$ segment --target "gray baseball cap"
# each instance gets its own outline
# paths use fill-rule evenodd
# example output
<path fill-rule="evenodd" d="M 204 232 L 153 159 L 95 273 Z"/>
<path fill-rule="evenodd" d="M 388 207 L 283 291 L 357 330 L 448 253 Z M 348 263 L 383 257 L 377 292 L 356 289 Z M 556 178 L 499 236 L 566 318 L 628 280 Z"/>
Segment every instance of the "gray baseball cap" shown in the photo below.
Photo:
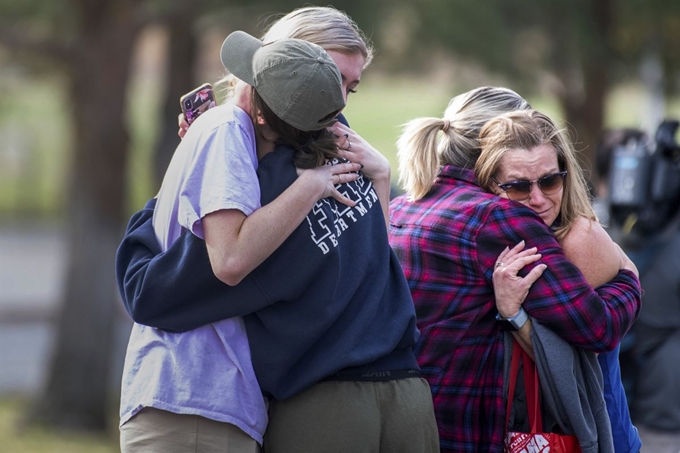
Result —
<path fill-rule="evenodd" d="M 280 119 L 298 129 L 305 131 L 320 130 L 333 124 L 337 121 L 334 114 L 344 108 L 345 104 L 342 92 L 342 81 L 341 74 L 336 64 L 320 46 L 298 39 L 283 39 L 265 44 L 260 40 L 242 31 L 235 31 L 226 38 L 221 49 L 221 62 L 232 74 L 255 88 L 264 101 Z"/>

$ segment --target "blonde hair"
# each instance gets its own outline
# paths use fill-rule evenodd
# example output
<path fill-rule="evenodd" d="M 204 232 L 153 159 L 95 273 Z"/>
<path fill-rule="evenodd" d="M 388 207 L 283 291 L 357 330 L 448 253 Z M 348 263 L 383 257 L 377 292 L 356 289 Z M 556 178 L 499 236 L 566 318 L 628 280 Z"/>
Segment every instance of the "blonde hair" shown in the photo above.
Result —
<path fill-rule="evenodd" d="M 405 124 L 401 135 L 397 142 L 399 165 L 399 182 L 411 201 L 417 200 L 425 196 L 431 190 L 441 165 L 452 165 L 463 168 L 472 168 L 477 160 L 480 151 L 479 140 L 479 133 L 483 125 L 493 117 L 509 111 L 530 109 L 530 104 L 515 92 L 509 89 L 498 87 L 481 87 L 454 97 L 450 102 L 444 114 L 444 118 L 417 118 Z"/>
<path fill-rule="evenodd" d="M 281 17 L 270 26 L 262 38 L 266 43 L 283 38 L 292 38 L 301 39 L 318 45 L 328 51 L 334 51 L 352 55 L 360 52 L 364 58 L 363 70 L 372 62 L 374 50 L 370 41 L 359 28 L 355 22 L 345 13 L 329 6 L 325 7 L 310 6 L 297 9 Z"/>
<path fill-rule="evenodd" d="M 277 19 L 271 24 L 262 37 L 263 42 L 271 42 L 279 39 L 288 38 L 301 39 L 318 45 L 327 51 L 335 51 L 349 55 L 360 53 L 364 58 L 363 70 L 372 62 L 374 50 L 370 41 L 351 18 L 345 13 L 329 6 L 325 7 L 310 6 L 297 9 Z M 232 75 L 228 75 L 215 83 L 224 91 L 232 91 L 234 84 Z"/>
<path fill-rule="evenodd" d="M 567 171 L 563 189 L 560 210 L 561 221 L 554 234 L 558 240 L 562 240 L 579 217 L 585 217 L 591 220 L 596 220 L 589 198 L 586 180 L 576 157 L 572 144 L 568 139 L 565 130 L 558 128 L 548 116 L 535 110 L 509 112 L 499 116 L 486 123 L 480 132 L 481 153 L 475 165 L 475 172 L 479 185 L 487 191 L 493 192 L 496 186 L 492 178 L 500 169 L 502 159 L 507 152 L 517 148 L 529 150 L 542 145 L 549 145 L 555 150 L 560 171 Z"/>

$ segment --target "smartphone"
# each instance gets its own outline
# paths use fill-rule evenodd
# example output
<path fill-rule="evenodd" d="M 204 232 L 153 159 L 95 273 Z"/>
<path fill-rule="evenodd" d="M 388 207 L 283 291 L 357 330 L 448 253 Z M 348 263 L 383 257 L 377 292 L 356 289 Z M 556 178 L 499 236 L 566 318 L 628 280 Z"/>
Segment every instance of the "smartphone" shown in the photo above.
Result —
<path fill-rule="evenodd" d="M 197 117 L 210 108 L 216 105 L 214 93 L 211 84 L 205 83 L 180 98 L 180 102 L 181 108 L 187 123 L 191 124 Z"/>

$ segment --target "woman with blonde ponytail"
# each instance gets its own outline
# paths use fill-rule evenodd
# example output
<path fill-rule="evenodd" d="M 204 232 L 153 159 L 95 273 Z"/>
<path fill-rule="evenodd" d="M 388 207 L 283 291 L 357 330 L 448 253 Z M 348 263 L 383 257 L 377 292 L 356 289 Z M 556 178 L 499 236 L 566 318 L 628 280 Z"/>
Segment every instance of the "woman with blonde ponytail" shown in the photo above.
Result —
<path fill-rule="evenodd" d="M 419 365 L 432 390 L 442 452 L 502 452 L 505 432 L 504 381 L 504 328 L 512 328 L 523 334 L 530 326 L 526 313 L 573 346 L 596 352 L 605 352 L 616 347 L 633 322 L 640 307 L 640 290 L 637 275 L 629 269 L 622 268 L 607 285 L 593 289 L 578 268 L 567 259 L 549 226 L 532 209 L 484 190 L 478 183 L 474 171 L 481 149 L 479 135 L 484 123 L 503 113 L 530 108 L 529 104 L 512 90 L 484 86 L 453 98 L 441 119 L 433 118 L 416 119 L 407 124 L 398 142 L 400 178 L 406 193 L 390 203 L 391 222 L 390 243 L 399 258 L 413 296 L 421 336 L 416 346 Z M 510 263 L 519 267 L 527 265 L 520 278 L 516 273 L 494 290 L 493 273 Z M 516 297 L 515 305 L 524 307 L 499 319 L 502 295 Z"/>
<path fill-rule="evenodd" d="M 464 168 L 473 168 L 479 152 L 478 138 L 481 127 L 490 119 L 505 112 L 530 108 L 529 103 L 512 90 L 496 87 L 482 87 L 454 97 L 450 102 L 442 118 L 420 118 L 409 121 L 404 127 L 403 132 L 397 142 L 399 162 L 399 175 L 400 184 L 406 193 L 409 200 L 414 201 L 423 198 L 431 189 L 441 166 L 448 165 Z"/>
<path fill-rule="evenodd" d="M 440 166 L 439 152 L 433 154 L 430 150 L 439 149 L 439 144 L 446 139 L 438 137 L 437 131 L 443 132 L 450 127 L 450 120 L 434 118 L 420 118 L 409 122 L 405 126 L 404 131 L 397 143 L 399 162 L 400 185 L 409 195 L 409 200 L 416 200 L 422 198 L 431 188 Z"/>

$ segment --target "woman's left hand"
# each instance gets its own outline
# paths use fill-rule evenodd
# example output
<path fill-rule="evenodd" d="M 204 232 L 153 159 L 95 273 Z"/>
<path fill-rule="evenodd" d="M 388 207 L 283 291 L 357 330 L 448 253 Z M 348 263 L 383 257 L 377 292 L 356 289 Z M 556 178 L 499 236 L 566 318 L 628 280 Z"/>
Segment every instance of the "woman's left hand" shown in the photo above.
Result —
<path fill-rule="evenodd" d="M 525 244 L 523 240 L 511 249 L 507 248 L 498 256 L 493 274 L 493 283 L 497 309 L 502 317 L 507 318 L 516 316 L 534 282 L 539 278 L 547 267 L 545 264 L 536 265 L 525 277 L 521 277 L 517 274 L 523 267 L 540 259 L 542 255 L 537 253 L 538 248 L 534 247 L 524 250 Z"/>

